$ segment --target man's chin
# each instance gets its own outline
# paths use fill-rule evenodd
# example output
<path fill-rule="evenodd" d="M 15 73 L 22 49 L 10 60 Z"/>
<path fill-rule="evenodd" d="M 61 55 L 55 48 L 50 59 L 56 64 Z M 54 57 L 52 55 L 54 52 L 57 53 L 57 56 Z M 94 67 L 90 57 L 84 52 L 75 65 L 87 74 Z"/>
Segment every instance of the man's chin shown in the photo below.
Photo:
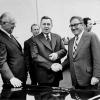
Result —
<path fill-rule="evenodd" d="M 50 33 L 47 31 L 43 32 L 46 33 Z"/>
<path fill-rule="evenodd" d="M 73 33 L 74 35 L 78 35 L 80 33 L 74 32 Z"/>

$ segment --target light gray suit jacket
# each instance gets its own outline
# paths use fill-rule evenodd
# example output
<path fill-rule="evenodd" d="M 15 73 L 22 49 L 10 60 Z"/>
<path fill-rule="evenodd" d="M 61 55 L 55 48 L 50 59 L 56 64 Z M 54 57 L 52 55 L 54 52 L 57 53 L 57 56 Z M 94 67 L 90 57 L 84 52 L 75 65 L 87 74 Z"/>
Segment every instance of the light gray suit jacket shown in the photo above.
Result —
<path fill-rule="evenodd" d="M 82 36 L 78 45 L 75 57 L 74 59 L 72 53 L 73 52 L 73 48 L 74 40 L 76 38 L 73 38 L 69 41 L 68 46 L 68 58 L 61 64 L 65 67 L 69 67 L 68 66 L 70 67 L 71 74 L 73 85 L 74 85 L 74 82 L 73 82 L 75 79 L 74 79 L 75 77 L 77 81 L 79 85 L 84 86 L 86 86 L 90 84 L 91 78 L 91 77 L 95 76 L 94 77 L 100 78 L 100 42 L 95 34 L 91 32 L 91 33 L 84 32 Z"/>

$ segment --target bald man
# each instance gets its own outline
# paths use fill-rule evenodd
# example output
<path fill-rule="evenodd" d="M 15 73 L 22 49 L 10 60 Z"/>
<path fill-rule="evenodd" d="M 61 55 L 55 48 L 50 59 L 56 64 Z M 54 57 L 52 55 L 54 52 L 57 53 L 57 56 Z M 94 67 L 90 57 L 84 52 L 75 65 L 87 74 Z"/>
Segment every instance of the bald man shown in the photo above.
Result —
<path fill-rule="evenodd" d="M 15 26 L 15 20 L 10 13 L 6 12 L 7 13 L 3 13 L 0 17 L 0 70 L 2 79 L 4 83 L 3 87 L 4 86 L 6 88 L 17 87 L 21 87 L 23 83 L 24 85 L 26 81 L 26 71 L 24 63 L 24 59 L 21 46 L 18 42 L 14 37 L 12 34 L 13 30 Z"/>

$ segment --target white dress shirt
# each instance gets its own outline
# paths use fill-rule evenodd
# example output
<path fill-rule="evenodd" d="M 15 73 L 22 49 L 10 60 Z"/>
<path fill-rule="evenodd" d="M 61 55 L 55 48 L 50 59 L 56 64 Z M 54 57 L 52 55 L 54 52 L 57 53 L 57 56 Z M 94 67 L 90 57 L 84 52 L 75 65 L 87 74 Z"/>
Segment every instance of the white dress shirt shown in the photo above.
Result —
<path fill-rule="evenodd" d="M 44 35 L 47 41 L 47 37 L 46 34 L 48 34 L 50 41 L 51 39 L 51 33 L 48 33 L 44 34 Z"/>

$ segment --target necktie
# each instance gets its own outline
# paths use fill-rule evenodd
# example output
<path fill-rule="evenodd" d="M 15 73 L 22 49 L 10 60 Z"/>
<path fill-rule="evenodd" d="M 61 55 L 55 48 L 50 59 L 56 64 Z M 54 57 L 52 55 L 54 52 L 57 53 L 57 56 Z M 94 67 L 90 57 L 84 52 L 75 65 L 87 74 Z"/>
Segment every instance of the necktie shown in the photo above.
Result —
<path fill-rule="evenodd" d="M 46 37 L 47 41 L 51 41 L 50 40 L 49 34 L 46 34 Z"/>
<path fill-rule="evenodd" d="M 50 45 L 51 47 L 51 41 L 49 35 L 50 34 L 46 34 L 46 39 Z"/>
<path fill-rule="evenodd" d="M 73 59 L 75 56 L 78 44 L 78 36 L 75 36 L 75 42 L 73 48 Z"/>
<path fill-rule="evenodd" d="M 17 41 L 11 33 L 10 36 L 13 42 L 17 45 L 18 45 L 18 42 Z"/>

